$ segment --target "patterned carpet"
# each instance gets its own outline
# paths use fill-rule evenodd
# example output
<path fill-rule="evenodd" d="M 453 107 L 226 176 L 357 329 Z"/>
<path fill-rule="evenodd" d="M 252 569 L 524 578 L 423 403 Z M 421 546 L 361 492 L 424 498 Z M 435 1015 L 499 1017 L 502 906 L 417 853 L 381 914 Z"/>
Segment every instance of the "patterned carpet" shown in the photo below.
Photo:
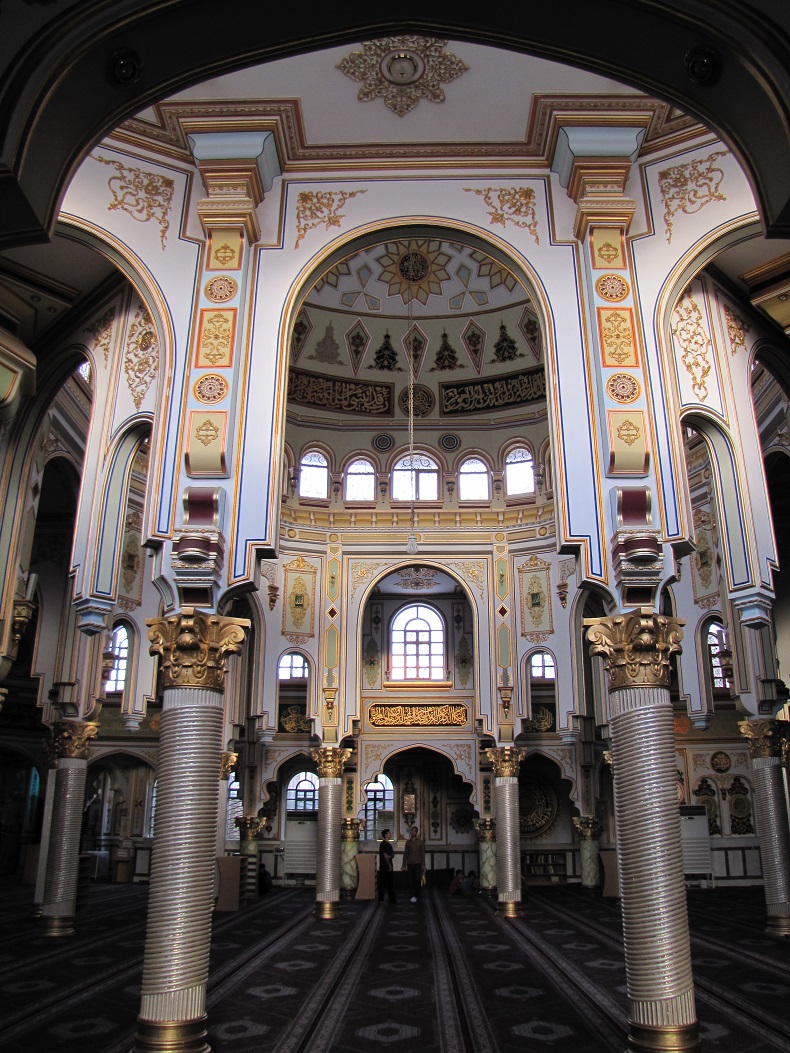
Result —
<path fill-rule="evenodd" d="M 418 904 L 345 903 L 339 920 L 323 923 L 313 918 L 311 889 L 276 890 L 240 913 L 216 915 L 208 996 L 210 1042 L 215 1053 L 357 1053 L 372 1050 L 430 1053 L 512 1053 L 545 1049 L 573 1053 L 608 1053 L 626 1048 L 627 1003 L 618 903 L 584 895 L 576 888 L 532 888 L 520 919 L 512 922 L 497 918 L 487 900 L 451 897 L 442 889 L 429 890 Z M 44 940 L 30 916 L 31 889 L 4 881 L 0 963 L 0 1048 L 11 1053 L 128 1053 L 133 1044 L 139 996 L 147 890 L 143 886 L 95 884 L 91 889 L 88 913 L 79 919 L 78 936 L 62 940 Z M 790 987 L 790 943 L 764 935 L 761 889 L 692 891 L 689 896 L 698 1009 L 706 1048 L 721 1053 L 764 1053 L 790 1050 L 790 1024 L 786 1010 Z"/>

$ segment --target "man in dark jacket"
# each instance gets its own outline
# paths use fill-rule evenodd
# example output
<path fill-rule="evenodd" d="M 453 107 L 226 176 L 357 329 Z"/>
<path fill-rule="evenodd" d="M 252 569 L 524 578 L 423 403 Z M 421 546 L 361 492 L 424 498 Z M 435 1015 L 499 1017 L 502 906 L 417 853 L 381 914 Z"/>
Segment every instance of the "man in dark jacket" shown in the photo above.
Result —
<path fill-rule="evenodd" d="M 382 832 L 382 839 L 379 849 L 378 894 L 379 903 L 384 901 L 385 890 L 391 904 L 396 903 L 396 899 L 394 883 L 394 850 L 390 840 L 390 830 L 385 828 Z"/>
<path fill-rule="evenodd" d="M 409 883 L 412 890 L 411 902 L 416 903 L 421 893 L 422 877 L 425 870 L 425 847 L 424 842 L 419 836 L 418 826 L 411 827 L 410 839 L 405 844 L 402 869 L 408 870 Z"/>

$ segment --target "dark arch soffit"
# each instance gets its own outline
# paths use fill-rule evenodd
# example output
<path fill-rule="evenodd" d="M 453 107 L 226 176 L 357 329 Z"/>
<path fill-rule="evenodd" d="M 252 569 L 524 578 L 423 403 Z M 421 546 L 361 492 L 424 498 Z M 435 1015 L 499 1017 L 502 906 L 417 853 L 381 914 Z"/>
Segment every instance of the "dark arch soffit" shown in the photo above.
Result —
<path fill-rule="evenodd" d="M 65 10 L 23 0 L 5 0 L 0 15 L 0 30 L 17 42 L 17 53 L 0 75 L 0 247 L 43 239 L 51 229 L 68 179 L 87 151 L 122 120 L 151 103 L 203 79 L 275 57 L 404 32 L 438 35 L 518 50 L 576 65 L 626 82 L 682 108 L 717 130 L 739 157 L 750 178 L 770 235 L 790 237 L 790 59 L 790 5 L 773 4 L 774 21 L 765 16 L 762 0 L 674 0 L 605 0 L 594 6 L 583 0 L 567 0 L 561 5 L 525 5 L 519 9 L 476 5 L 466 0 L 407 0 L 398 18 L 375 17 L 367 3 L 351 0 L 339 7 L 319 8 L 307 26 L 301 7 L 227 0 L 220 11 L 208 0 L 128 0 L 67 6 Z M 721 74 L 712 84 L 694 84 L 684 68 L 687 54 L 699 46 L 716 50 Z M 142 60 L 139 78 L 124 86 L 107 76 L 114 54 L 132 51 Z"/>

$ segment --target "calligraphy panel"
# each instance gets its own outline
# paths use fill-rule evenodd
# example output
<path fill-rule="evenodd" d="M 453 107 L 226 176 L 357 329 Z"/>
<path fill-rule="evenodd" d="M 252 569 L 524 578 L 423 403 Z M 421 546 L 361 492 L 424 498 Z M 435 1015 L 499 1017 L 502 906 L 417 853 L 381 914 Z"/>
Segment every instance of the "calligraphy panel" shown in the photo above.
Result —
<path fill-rule="evenodd" d="M 439 407 L 442 417 L 472 412 L 488 412 L 520 406 L 547 398 L 545 376 L 542 366 L 491 379 L 479 379 L 439 384 Z"/>
<path fill-rule="evenodd" d="M 370 382 L 324 376 L 293 368 L 289 372 L 288 400 L 303 405 L 336 412 L 383 416 L 393 416 L 393 395 L 394 385 L 388 383 Z"/>

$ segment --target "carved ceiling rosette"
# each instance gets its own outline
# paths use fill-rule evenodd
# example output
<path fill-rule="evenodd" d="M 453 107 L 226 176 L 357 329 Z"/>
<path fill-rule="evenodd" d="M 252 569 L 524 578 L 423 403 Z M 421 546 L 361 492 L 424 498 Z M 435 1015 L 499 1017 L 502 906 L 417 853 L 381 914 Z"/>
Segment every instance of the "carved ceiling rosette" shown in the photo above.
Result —
<path fill-rule="evenodd" d="M 239 654 L 245 638 L 245 631 L 250 625 L 249 620 L 223 617 L 185 606 L 181 612 L 166 618 L 149 619 L 146 623 L 149 627 L 150 653 L 160 657 L 160 675 L 163 688 L 194 687 L 222 690 L 226 668 L 227 657 L 232 654 Z"/>
<path fill-rule="evenodd" d="M 635 611 L 610 617 L 584 619 L 591 655 L 602 654 L 608 671 L 611 690 L 637 686 L 670 687 L 670 656 L 681 652 L 682 627 L 686 621 L 658 614 L 646 606 Z"/>

